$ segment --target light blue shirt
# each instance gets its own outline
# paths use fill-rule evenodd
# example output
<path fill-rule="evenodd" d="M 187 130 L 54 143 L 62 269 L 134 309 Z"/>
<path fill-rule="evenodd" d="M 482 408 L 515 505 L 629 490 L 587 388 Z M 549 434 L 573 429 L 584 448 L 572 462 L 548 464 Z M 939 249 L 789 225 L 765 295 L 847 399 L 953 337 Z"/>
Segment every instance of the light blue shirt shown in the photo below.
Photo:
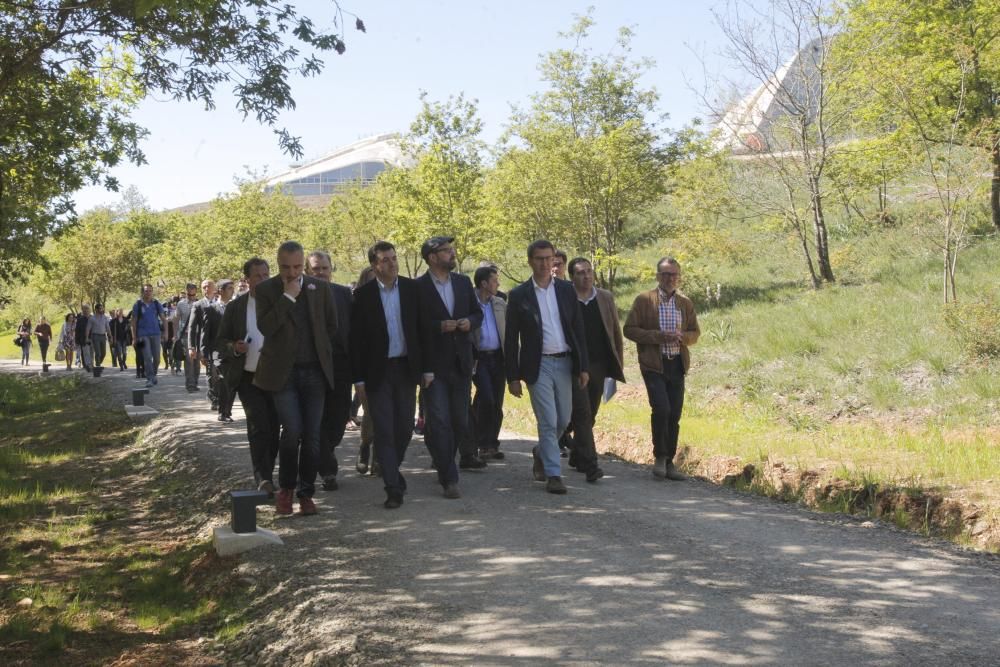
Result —
<path fill-rule="evenodd" d="M 397 279 L 390 287 L 385 286 L 381 281 L 377 281 L 379 288 L 379 292 L 386 320 L 389 340 L 388 353 L 388 359 L 407 356 L 407 348 L 402 325 L 400 299 Z"/>
<path fill-rule="evenodd" d="M 493 296 L 486 302 L 479 302 L 484 318 L 480 331 L 481 335 L 479 347 L 480 351 L 493 351 L 500 348 L 500 342 L 498 329 L 493 310 Z"/>
<path fill-rule="evenodd" d="M 441 282 L 432 272 L 431 277 L 436 289 L 450 316 L 454 316 L 454 291 L 450 271 L 445 280 Z"/>

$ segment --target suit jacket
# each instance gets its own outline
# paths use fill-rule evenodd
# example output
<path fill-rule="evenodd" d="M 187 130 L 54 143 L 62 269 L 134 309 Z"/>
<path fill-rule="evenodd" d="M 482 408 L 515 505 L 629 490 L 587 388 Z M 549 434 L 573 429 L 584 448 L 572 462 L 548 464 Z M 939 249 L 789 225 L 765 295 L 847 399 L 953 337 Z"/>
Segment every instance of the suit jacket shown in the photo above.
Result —
<path fill-rule="evenodd" d="M 508 382 L 523 380 L 529 384 L 537 382 L 542 355 L 542 327 L 541 314 L 536 295 L 533 280 L 529 279 L 511 290 L 506 313 L 505 352 L 505 367 Z M 582 312 L 573 286 L 568 281 L 553 279 L 557 303 L 564 336 L 569 347 L 574 375 L 589 370 L 589 364 L 584 333 Z"/>
<path fill-rule="evenodd" d="M 434 283 L 433 277 L 429 271 L 416 280 L 421 300 L 421 313 L 423 317 L 423 339 L 425 363 L 435 375 L 445 374 L 457 367 L 463 377 L 471 378 L 473 370 L 473 348 L 472 337 L 482 324 L 483 315 L 470 279 L 466 276 L 452 272 L 451 277 L 454 299 L 453 313 L 449 313 Z M 446 333 L 441 332 L 441 322 L 448 319 L 459 320 L 467 317 L 471 325 L 470 332 L 457 331 Z"/>
<path fill-rule="evenodd" d="M 349 349 L 351 357 L 352 379 L 354 383 L 364 382 L 368 390 L 378 389 L 384 379 L 388 363 L 388 353 L 389 339 L 385 315 L 379 291 L 380 287 L 378 280 L 372 280 L 355 289 L 351 320 L 350 343 Z M 399 275 L 397 286 L 399 290 L 401 318 L 411 378 L 415 385 L 419 383 L 423 372 L 430 372 L 424 365 L 421 335 L 422 314 L 418 286 L 414 280 Z"/>
<path fill-rule="evenodd" d="M 505 338 L 506 320 L 507 300 L 498 293 L 491 301 L 493 315 L 496 323 L 501 352 L 505 349 Z M 481 347 L 482 334 L 483 328 L 476 329 L 472 338 L 474 349 L 477 354 Z M 486 321 L 484 316 L 483 326 L 486 326 Z"/>
<path fill-rule="evenodd" d="M 278 391 L 286 385 L 295 362 L 297 335 L 293 312 L 296 304 L 284 295 L 284 283 L 279 275 L 260 283 L 254 292 L 257 310 L 257 326 L 265 338 L 254 379 L 254 385 L 268 391 Z M 333 388 L 334 376 L 332 342 L 337 332 L 337 316 L 331 291 L 325 283 L 303 274 L 301 291 L 297 299 L 305 298 L 318 359 L 329 388 Z"/>
<path fill-rule="evenodd" d="M 245 340 L 247 335 L 246 319 L 249 300 L 249 293 L 245 293 L 228 303 L 222 318 L 214 345 L 214 349 L 219 352 L 221 359 L 221 373 L 230 389 L 236 389 L 240 383 L 246 359 L 246 354 L 237 354 L 234 346 L 236 342 Z"/>
<path fill-rule="evenodd" d="M 337 312 L 337 334 L 335 338 L 334 352 L 335 356 L 341 353 L 347 355 L 349 351 L 350 335 L 351 310 L 353 302 L 353 293 L 349 287 L 334 283 L 330 283 L 335 308 Z"/>
<path fill-rule="evenodd" d="M 197 346 L 203 358 L 209 360 L 213 359 L 213 354 L 216 350 L 215 344 L 222 324 L 223 314 L 228 308 L 228 304 L 222 304 L 219 300 L 204 308 L 200 327 L 198 344 Z"/>
<path fill-rule="evenodd" d="M 623 371 L 623 338 L 617 310 L 613 294 L 609 291 L 597 287 L 596 296 L 603 326 L 613 358 L 609 360 L 608 370 L 609 376 L 621 382 L 625 382 Z M 593 380 L 602 382 L 603 378 L 593 378 Z"/>
<path fill-rule="evenodd" d="M 188 324 L 186 328 L 187 346 L 189 349 L 194 348 L 200 350 L 206 309 L 211 308 L 211 301 L 203 297 L 193 304 L 190 311 Z"/>

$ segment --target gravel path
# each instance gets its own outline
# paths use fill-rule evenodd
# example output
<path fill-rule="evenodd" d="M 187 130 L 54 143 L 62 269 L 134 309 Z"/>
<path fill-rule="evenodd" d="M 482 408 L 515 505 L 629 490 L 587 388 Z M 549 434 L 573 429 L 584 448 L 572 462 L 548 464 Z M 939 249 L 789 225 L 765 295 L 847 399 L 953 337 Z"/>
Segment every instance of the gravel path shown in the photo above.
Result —
<path fill-rule="evenodd" d="M 569 496 L 552 496 L 530 478 L 530 442 L 508 433 L 506 460 L 461 477 L 461 500 L 443 499 L 423 443 L 415 437 L 405 467 L 410 488 L 402 509 L 387 512 L 380 481 L 353 473 L 358 435 L 349 432 L 339 450 L 341 490 L 318 494 L 319 516 L 276 519 L 271 508 L 260 508 L 260 523 L 276 527 L 286 546 L 245 553 L 241 569 L 255 585 L 254 620 L 226 651 L 230 664 L 474 664 L 478 665 L 595 664 L 998 665 L 1000 654 L 1000 560 L 850 517 L 815 513 L 697 481 L 656 482 L 644 467 L 613 461 L 602 463 L 607 476 L 595 485 L 568 471 Z M 187 395 L 180 377 L 165 376 L 146 402 L 163 411 L 148 433 L 148 441 L 170 448 L 222 488 L 250 476 L 243 420 L 237 404 L 235 425 L 219 425 L 208 412 L 203 395 Z M 112 371 L 98 382 L 123 401 L 136 380 Z"/>

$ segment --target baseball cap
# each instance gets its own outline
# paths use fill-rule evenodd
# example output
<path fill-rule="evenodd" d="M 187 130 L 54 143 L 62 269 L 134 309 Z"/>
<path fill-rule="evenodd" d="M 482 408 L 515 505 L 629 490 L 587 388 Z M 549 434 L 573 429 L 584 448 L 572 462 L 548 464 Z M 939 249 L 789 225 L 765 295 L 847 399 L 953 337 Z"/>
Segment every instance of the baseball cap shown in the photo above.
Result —
<path fill-rule="evenodd" d="M 426 261 L 430 254 L 436 251 L 447 244 L 454 242 L 454 237 L 440 236 L 434 236 L 423 243 L 421 250 L 421 254 L 424 260 Z"/>

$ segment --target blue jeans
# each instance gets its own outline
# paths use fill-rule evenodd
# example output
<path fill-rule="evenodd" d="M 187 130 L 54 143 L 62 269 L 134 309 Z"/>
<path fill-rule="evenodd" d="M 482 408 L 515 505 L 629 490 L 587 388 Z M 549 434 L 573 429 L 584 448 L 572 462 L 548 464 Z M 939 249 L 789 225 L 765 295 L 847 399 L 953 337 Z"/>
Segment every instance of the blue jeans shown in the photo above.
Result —
<path fill-rule="evenodd" d="M 285 386 L 273 394 L 274 405 L 281 431 L 279 446 L 279 485 L 281 489 L 297 489 L 297 497 L 313 497 L 320 447 L 320 434 L 327 389 L 326 377 L 318 365 L 294 367 Z"/>
<path fill-rule="evenodd" d="M 467 436 L 471 386 L 471 379 L 460 375 L 455 371 L 448 373 L 436 375 L 435 380 L 424 390 L 426 418 L 425 423 L 425 441 L 431 454 L 434 466 L 438 474 L 438 482 L 443 486 L 458 482 L 458 469 L 455 462 L 455 456 L 461 442 L 465 440 Z"/>
<path fill-rule="evenodd" d="M 536 417 L 538 434 L 539 452 L 544 464 L 545 473 L 548 477 L 561 475 L 561 465 L 558 439 L 568 426 L 572 411 L 572 361 L 569 356 L 561 357 L 542 356 L 537 383 L 527 385 L 533 410 Z"/>
<path fill-rule="evenodd" d="M 147 381 L 155 381 L 158 366 L 160 350 L 160 335 L 154 336 L 139 336 L 140 340 L 143 341 L 142 351 L 145 369 L 145 374 Z"/>

